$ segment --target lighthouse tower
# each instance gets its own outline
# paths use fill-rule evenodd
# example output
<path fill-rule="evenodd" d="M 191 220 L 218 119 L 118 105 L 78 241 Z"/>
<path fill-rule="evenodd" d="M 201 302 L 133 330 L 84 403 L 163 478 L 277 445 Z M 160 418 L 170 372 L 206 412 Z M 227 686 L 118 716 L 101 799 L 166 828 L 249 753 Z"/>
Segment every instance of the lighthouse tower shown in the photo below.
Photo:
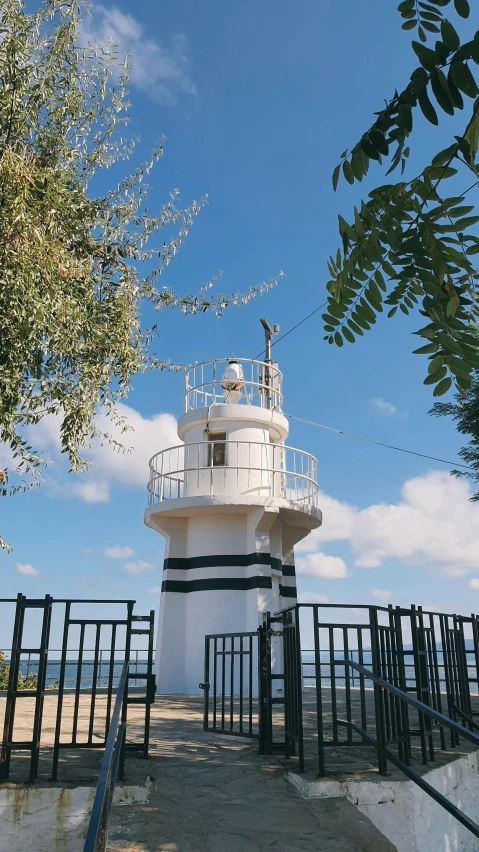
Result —
<path fill-rule="evenodd" d="M 145 513 L 145 523 L 166 538 L 158 633 L 157 662 L 157 688 L 160 693 L 197 693 L 203 676 L 205 634 L 255 631 L 261 622 L 261 612 L 273 612 L 297 602 L 293 546 L 321 524 L 321 513 L 317 504 L 317 461 L 312 455 L 285 445 L 289 424 L 282 412 L 282 374 L 270 358 L 269 344 L 273 333 L 262 319 L 266 332 L 267 348 L 265 361 L 231 358 L 197 364 L 186 372 L 185 412 L 178 422 L 180 445 L 157 453 L 150 461 L 149 506 Z"/>

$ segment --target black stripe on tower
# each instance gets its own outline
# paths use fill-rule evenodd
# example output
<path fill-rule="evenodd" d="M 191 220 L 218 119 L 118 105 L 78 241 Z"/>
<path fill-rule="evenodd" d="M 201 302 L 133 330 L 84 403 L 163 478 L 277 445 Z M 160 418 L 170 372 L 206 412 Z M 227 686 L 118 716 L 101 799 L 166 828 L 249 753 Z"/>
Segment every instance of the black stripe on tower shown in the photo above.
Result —
<path fill-rule="evenodd" d="M 280 594 L 284 598 L 297 598 L 297 590 L 296 586 L 285 586 L 280 584 L 279 590 Z"/>
<path fill-rule="evenodd" d="M 279 571 L 284 570 L 280 559 L 273 557 L 268 553 L 259 552 L 255 553 L 236 555 L 216 555 L 193 557 L 189 558 L 171 557 L 164 560 L 164 570 L 172 569 L 177 570 L 189 570 L 199 568 L 230 567 L 246 567 L 257 564 L 264 565 L 268 565 Z"/>
<path fill-rule="evenodd" d="M 162 592 L 171 592 L 184 593 L 200 591 L 235 590 L 244 591 L 257 588 L 262 588 L 271 589 L 272 585 L 271 578 L 264 576 L 256 576 L 248 578 L 216 578 L 186 581 L 180 580 L 164 580 L 162 584 Z"/>
<path fill-rule="evenodd" d="M 282 568 L 282 572 L 283 576 L 288 577 L 295 577 L 295 566 L 293 565 L 283 565 Z"/>

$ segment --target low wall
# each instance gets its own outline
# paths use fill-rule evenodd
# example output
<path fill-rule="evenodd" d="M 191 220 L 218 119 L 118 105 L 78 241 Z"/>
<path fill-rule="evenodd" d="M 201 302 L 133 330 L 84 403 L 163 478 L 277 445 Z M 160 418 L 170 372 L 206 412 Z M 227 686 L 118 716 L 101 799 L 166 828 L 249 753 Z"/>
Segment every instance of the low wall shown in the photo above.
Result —
<path fill-rule="evenodd" d="M 0 852 L 82 852 L 96 788 L 92 786 L 9 785 L 0 787 Z M 119 785 L 115 790 L 114 805 L 147 803 L 150 784 L 148 779 L 146 784 L 133 786 Z"/>
<path fill-rule="evenodd" d="M 339 782 L 327 779 L 311 781 L 291 773 L 288 778 L 305 798 L 318 798 L 344 796 L 354 803 L 396 847 L 398 852 L 479 852 L 479 841 L 453 817 L 412 781 L 396 781 L 388 780 Z M 479 752 L 473 752 L 438 768 L 433 769 L 422 777 L 475 822 L 479 822 Z"/>

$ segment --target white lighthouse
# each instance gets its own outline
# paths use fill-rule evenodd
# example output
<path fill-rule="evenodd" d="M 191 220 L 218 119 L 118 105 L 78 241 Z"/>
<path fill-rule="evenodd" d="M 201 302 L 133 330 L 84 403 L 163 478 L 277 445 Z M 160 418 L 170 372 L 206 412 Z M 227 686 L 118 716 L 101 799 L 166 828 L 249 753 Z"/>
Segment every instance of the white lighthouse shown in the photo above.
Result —
<path fill-rule="evenodd" d="M 282 375 L 271 359 L 268 345 L 265 361 L 234 358 L 216 360 L 193 366 L 186 374 L 185 412 L 178 423 L 179 446 L 161 451 L 150 460 L 149 505 L 145 513 L 145 523 L 166 538 L 156 657 L 158 691 L 162 693 L 197 693 L 203 676 L 204 640 L 205 634 L 256 631 L 264 611 L 273 612 L 296 603 L 294 545 L 322 523 L 317 501 L 317 461 L 312 455 L 285 445 L 289 424 L 282 412 Z M 268 341 L 272 335 L 264 320 Z"/>

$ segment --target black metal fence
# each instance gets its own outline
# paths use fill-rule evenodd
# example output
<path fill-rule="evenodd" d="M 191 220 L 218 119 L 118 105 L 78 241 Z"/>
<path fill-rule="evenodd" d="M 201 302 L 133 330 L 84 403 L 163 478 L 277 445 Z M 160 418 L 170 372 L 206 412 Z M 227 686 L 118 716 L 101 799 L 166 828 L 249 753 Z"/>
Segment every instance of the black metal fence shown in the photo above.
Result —
<path fill-rule="evenodd" d="M 453 721 L 466 725 L 469 730 L 479 730 L 474 718 L 479 714 L 479 617 L 473 614 L 469 617 L 424 611 L 419 607 L 348 606 L 324 604 L 298 604 L 279 613 L 272 620 L 281 627 L 283 639 L 284 721 L 286 754 L 292 754 L 291 741 L 296 743 L 300 770 L 304 768 L 303 698 L 308 697 L 308 717 L 314 716 L 317 768 L 320 775 L 326 774 L 328 748 L 363 746 L 363 738 L 355 733 L 354 724 L 366 732 L 382 726 L 381 741 L 383 745 L 391 745 L 406 762 L 418 753 L 423 764 L 434 759 L 435 749 L 458 745 L 458 729 L 432 720 L 425 714 L 415 714 L 391 692 L 385 696 L 380 721 L 375 700 L 377 686 L 368 671 Z M 379 772 L 385 771 L 383 759 L 378 754 Z"/>
<path fill-rule="evenodd" d="M 4 631 L 10 617 L 12 633 L 11 645 L 4 653 L 3 669 L 8 671 L 8 684 L 0 703 L 4 708 L 3 733 L 0 756 L 0 782 L 10 778 L 12 757 L 18 756 L 25 767 L 24 753 L 29 753 L 28 780 L 33 781 L 39 775 L 40 745 L 44 756 L 41 775 L 57 781 L 60 753 L 81 749 L 105 749 L 111 721 L 113 697 L 119 684 L 124 663 L 130 664 L 127 680 L 129 687 L 122 711 L 122 722 L 126 724 L 129 706 L 142 705 L 143 726 L 140 735 L 136 719 L 135 738 L 127 740 L 125 748 L 148 755 L 150 708 L 155 692 L 153 669 L 154 611 L 146 616 L 134 615 L 134 601 L 94 600 L 60 600 L 47 596 L 42 599 L 29 599 L 20 594 L 15 600 L 0 599 L 0 610 Z M 53 651 L 50 642 L 52 623 L 57 634 L 62 636 L 61 652 Z M 48 726 L 43 720 L 47 700 Z"/>
<path fill-rule="evenodd" d="M 257 737 L 259 728 L 258 715 L 258 661 L 259 657 L 258 632 L 237 633 L 209 635 L 205 636 L 205 654 L 204 683 L 199 685 L 204 691 L 204 730 L 248 737 Z"/>

